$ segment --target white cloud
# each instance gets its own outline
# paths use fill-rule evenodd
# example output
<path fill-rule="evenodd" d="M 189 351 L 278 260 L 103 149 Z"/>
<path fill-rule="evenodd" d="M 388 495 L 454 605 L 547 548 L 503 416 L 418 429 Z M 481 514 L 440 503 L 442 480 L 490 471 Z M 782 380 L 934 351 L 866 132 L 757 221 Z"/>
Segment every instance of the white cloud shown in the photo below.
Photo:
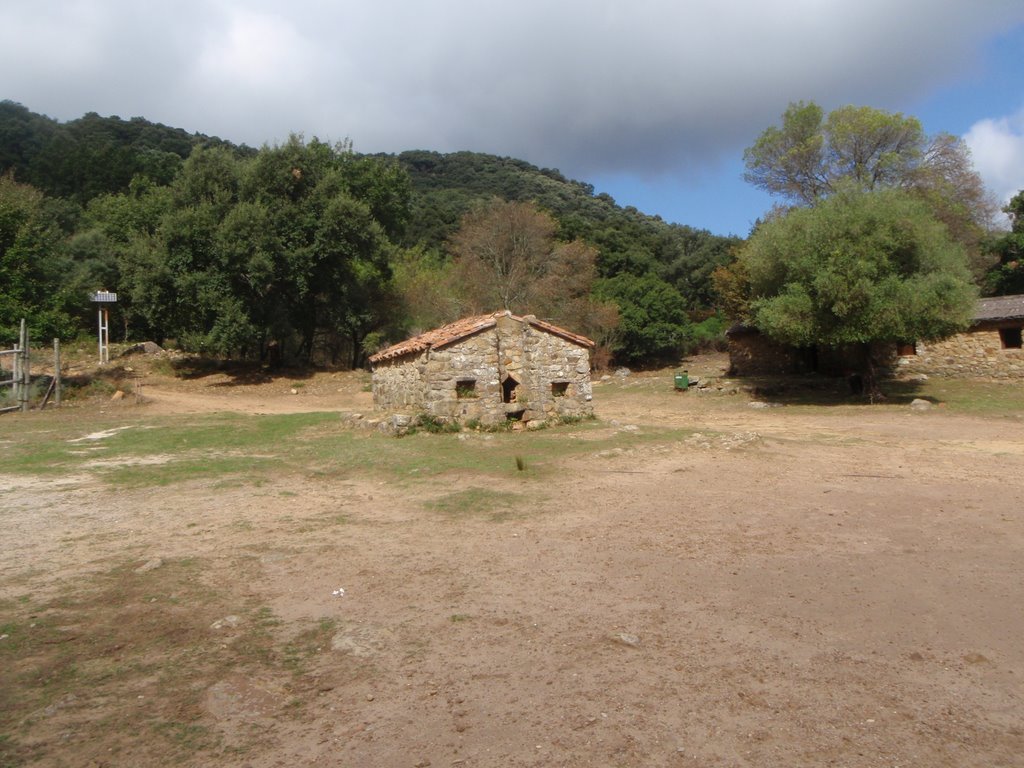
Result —
<path fill-rule="evenodd" d="M 975 66 L 979 45 L 997 31 L 1024 22 L 1024 6 L 1017 0 L 775 0 L 516 0 L 439 0 L 427 4 L 396 0 L 186 0 L 160 5 L 127 0 L 51 0 L 0 4 L 6 46 L 0 47 L 0 95 L 64 120 L 89 111 L 147 118 L 256 145 L 285 138 L 291 130 L 332 140 L 350 137 L 359 151 L 442 150 L 470 149 L 520 157 L 583 179 L 598 174 L 693 175 L 739 153 L 794 100 L 813 99 L 828 108 L 851 102 L 898 110 Z"/>
<path fill-rule="evenodd" d="M 987 188 L 1004 204 L 1018 192 L 1024 190 L 1024 106 L 1018 112 L 1008 116 L 981 120 L 973 125 L 964 137 L 965 142 L 971 151 L 975 167 L 985 182 Z"/>

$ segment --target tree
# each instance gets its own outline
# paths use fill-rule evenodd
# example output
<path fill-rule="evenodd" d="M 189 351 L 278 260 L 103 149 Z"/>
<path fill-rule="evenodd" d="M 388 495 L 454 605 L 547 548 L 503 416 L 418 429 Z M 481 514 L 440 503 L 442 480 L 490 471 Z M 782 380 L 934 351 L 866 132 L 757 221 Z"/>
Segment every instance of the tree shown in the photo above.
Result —
<path fill-rule="evenodd" d="M 786 199 L 809 205 L 834 192 L 838 181 L 854 182 L 862 190 L 871 190 L 881 186 L 898 186 L 920 162 L 923 153 L 924 135 L 920 123 L 914 118 L 864 107 L 846 106 L 831 112 L 826 120 L 823 109 L 815 103 L 798 102 L 789 106 L 783 115 L 781 128 L 773 126 L 763 132 L 752 147 L 745 150 L 746 180 L 756 186 Z"/>
<path fill-rule="evenodd" d="M 41 192 L 30 186 L 15 182 L 12 173 L 0 175 L 0 339 L 16 336 L 20 318 L 27 318 L 36 339 L 68 335 L 74 326 L 66 308 L 74 301 L 65 291 L 64 279 L 69 268 L 66 256 L 66 233 L 61 229 L 53 208 Z"/>
<path fill-rule="evenodd" d="M 873 343 L 939 339 L 967 327 L 976 298 L 962 247 L 950 239 L 947 231 L 922 201 L 901 190 L 865 191 L 851 187 L 808 207 L 781 213 L 760 224 L 738 256 L 750 285 L 749 322 L 772 339 L 789 345 L 838 347 L 855 344 L 867 350 Z M 865 356 L 865 380 L 873 392 L 877 391 L 869 354 Z"/>
<path fill-rule="evenodd" d="M 495 199 L 466 215 L 458 232 L 451 238 L 450 245 L 472 312 L 492 311 L 497 308 L 521 312 L 531 311 L 538 284 L 548 275 L 556 225 L 552 217 L 531 204 L 510 202 Z"/>
<path fill-rule="evenodd" d="M 535 314 L 592 337 L 600 343 L 605 342 L 619 320 L 614 305 L 591 294 L 597 276 L 596 250 L 578 239 L 564 244 L 555 239 L 557 224 L 553 218 L 533 204 L 495 199 L 465 216 L 461 228 L 451 239 L 450 247 L 454 256 L 451 278 L 461 312 L 489 312 L 501 307 L 522 314 Z"/>
<path fill-rule="evenodd" d="M 1024 190 L 1020 190 L 1009 202 L 1003 210 L 1009 216 L 1011 223 L 1010 231 L 992 239 L 986 246 L 986 251 L 998 259 L 997 263 L 986 274 L 984 284 L 985 291 L 991 295 L 1011 295 L 1024 293 Z"/>
<path fill-rule="evenodd" d="M 972 262 L 976 261 L 982 236 L 990 224 L 995 207 L 971 161 L 969 151 L 963 141 L 946 133 L 927 138 L 918 119 L 867 107 L 843 106 L 826 116 L 818 104 L 800 102 L 790 105 L 782 116 L 782 127 L 770 126 L 744 154 L 747 182 L 799 205 L 810 205 L 849 186 L 865 191 L 896 187 L 910 191 L 927 201 L 934 215 L 948 226 L 953 236 L 967 248 Z"/>
<path fill-rule="evenodd" d="M 597 250 L 578 239 L 568 243 L 557 243 L 552 250 L 548 274 L 539 282 L 535 295 L 535 312 L 557 323 L 593 339 L 598 344 L 593 359 L 595 365 L 604 365 L 610 357 L 620 318 L 618 306 L 614 302 L 600 298 L 594 292 L 597 280 L 596 260 Z"/>
<path fill-rule="evenodd" d="M 84 280 L 109 275 L 121 290 L 126 325 L 157 340 L 173 336 L 185 349 L 265 360 L 273 343 L 284 359 L 344 361 L 354 366 L 361 362 L 366 334 L 386 325 L 385 315 L 394 307 L 390 264 L 395 248 L 387 233 L 399 234 L 404 219 L 409 182 L 392 161 L 352 157 L 348 146 L 305 141 L 294 135 L 283 145 L 263 148 L 254 158 L 244 158 L 222 147 L 196 147 L 170 186 L 158 186 L 142 175 L 132 181 L 128 193 L 95 197 L 88 205 L 81 234 L 71 244 Z"/>
<path fill-rule="evenodd" d="M 614 303 L 619 307 L 620 318 L 613 347 L 617 360 L 633 361 L 670 358 L 682 352 L 690 336 L 691 326 L 687 317 L 683 298 L 672 286 L 652 274 L 640 276 L 623 273 L 614 277 L 601 280 L 595 288 L 596 295 Z"/>

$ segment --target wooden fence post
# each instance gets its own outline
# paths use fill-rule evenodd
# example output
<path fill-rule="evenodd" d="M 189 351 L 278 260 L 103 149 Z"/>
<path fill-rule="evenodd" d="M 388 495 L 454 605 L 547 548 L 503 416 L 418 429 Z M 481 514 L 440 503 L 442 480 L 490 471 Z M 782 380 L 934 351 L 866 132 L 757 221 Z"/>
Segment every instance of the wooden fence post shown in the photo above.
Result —
<path fill-rule="evenodd" d="M 61 406 L 62 388 L 61 359 L 60 350 L 60 342 L 59 338 L 54 338 L 53 342 L 54 348 L 54 375 L 55 379 L 54 390 L 54 402 L 57 407 Z"/>
<path fill-rule="evenodd" d="M 20 339 L 19 341 L 21 352 L 18 356 L 20 359 L 20 371 L 21 375 L 18 395 L 21 412 L 28 412 L 29 406 L 30 373 L 29 342 L 26 320 L 23 317 L 20 324 Z"/>

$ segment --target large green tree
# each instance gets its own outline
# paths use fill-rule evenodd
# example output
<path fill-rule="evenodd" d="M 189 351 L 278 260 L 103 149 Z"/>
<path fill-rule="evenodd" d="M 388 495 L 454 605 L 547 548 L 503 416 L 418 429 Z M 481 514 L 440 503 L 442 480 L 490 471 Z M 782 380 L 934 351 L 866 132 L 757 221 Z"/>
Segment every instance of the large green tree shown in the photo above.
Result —
<path fill-rule="evenodd" d="M 977 295 L 967 268 L 963 248 L 954 241 L 926 204 L 906 192 L 892 189 L 867 192 L 851 186 L 807 208 L 798 208 L 776 215 L 758 227 L 738 256 L 749 283 L 750 295 L 747 320 L 770 338 L 795 346 L 821 345 L 831 347 L 942 338 L 967 326 Z M 865 355 L 867 382 L 874 384 L 869 355 Z"/>
<path fill-rule="evenodd" d="M 972 164 L 968 149 L 962 140 L 943 132 L 929 138 L 916 118 L 863 106 L 843 106 L 827 114 L 814 102 L 791 103 L 783 115 L 781 126 L 769 126 L 744 153 L 745 180 L 791 203 L 811 205 L 843 188 L 855 187 L 863 191 L 893 188 L 908 190 L 925 201 L 937 218 L 947 225 L 953 237 L 963 244 L 978 274 L 983 270 L 979 247 L 997 209 Z"/>
<path fill-rule="evenodd" d="M 1009 202 L 1003 210 L 1010 218 L 1011 230 L 992 238 L 987 245 L 987 251 L 997 259 L 996 263 L 989 271 L 985 278 L 984 287 L 987 293 L 994 295 L 1024 294 L 1024 190 L 1020 190 Z"/>
<path fill-rule="evenodd" d="M 75 327 L 68 310 L 75 300 L 68 293 L 65 281 L 69 268 L 66 252 L 67 233 L 61 227 L 59 206 L 33 187 L 15 182 L 11 174 L 0 175 L 0 341 L 6 342 L 16 337 L 21 318 L 28 320 L 31 333 L 38 339 L 69 335 Z"/>
<path fill-rule="evenodd" d="M 768 127 L 744 154 L 747 181 L 775 195 L 805 204 L 811 204 L 836 191 L 837 183 L 852 182 L 862 189 L 869 190 L 882 186 L 898 186 L 921 161 L 925 139 L 921 125 L 916 119 L 865 107 L 846 106 L 832 112 L 826 117 L 823 109 L 815 103 L 798 102 L 789 106 L 782 117 L 782 125 Z"/>
<path fill-rule="evenodd" d="M 354 157 L 349 147 L 293 136 L 282 145 L 263 148 L 250 159 L 222 147 L 196 147 L 169 186 L 155 185 L 145 177 L 137 177 L 127 193 L 97 197 L 91 201 L 83 221 L 87 228 L 72 241 L 83 269 L 117 283 L 104 286 L 119 290 L 126 327 L 155 339 L 176 338 L 184 348 L 226 355 L 267 359 L 273 347 L 292 360 L 362 363 L 364 337 L 386 324 L 394 307 L 390 265 L 407 211 L 409 181 L 393 161 Z"/>
<path fill-rule="evenodd" d="M 613 348 L 616 359 L 626 362 L 638 362 L 673 359 L 683 352 L 691 339 L 692 327 L 686 313 L 684 300 L 677 290 L 653 274 L 637 275 L 622 273 L 611 278 L 602 279 L 595 287 L 596 294 L 604 300 L 613 302 L 619 307 L 620 321 L 614 337 Z"/>

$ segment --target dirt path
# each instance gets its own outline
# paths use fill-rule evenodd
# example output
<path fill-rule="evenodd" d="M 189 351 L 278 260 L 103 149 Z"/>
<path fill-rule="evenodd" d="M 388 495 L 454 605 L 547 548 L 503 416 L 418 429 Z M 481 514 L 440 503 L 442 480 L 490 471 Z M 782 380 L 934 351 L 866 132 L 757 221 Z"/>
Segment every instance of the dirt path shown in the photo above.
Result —
<path fill-rule="evenodd" d="M 216 750 L 182 753 L 176 764 L 266 766 L 1024 766 L 1024 617 L 1019 608 L 1024 582 L 1024 482 L 1019 426 L 1009 420 L 865 409 L 749 409 L 744 402 L 628 393 L 594 390 L 599 415 L 615 429 L 683 426 L 694 432 L 682 440 L 639 442 L 631 449 L 565 458 L 543 480 L 514 482 L 454 472 L 411 486 L 362 477 L 282 477 L 257 488 L 190 483 L 172 489 L 106 489 L 86 477 L 2 494 L 11 541 L 2 570 L 5 598 L 102 573 L 113 559 L 170 570 L 183 562 L 202 563 L 201 583 L 217 593 L 178 620 L 204 646 L 228 649 L 254 642 L 255 605 L 279 622 L 264 630 L 282 647 L 305 649 L 299 671 L 266 665 L 253 674 L 232 666 L 209 667 L 187 716 L 221 740 Z M 144 385 L 147 412 L 369 410 L 369 396 L 359 381 L 326 375 L 303 382 L 180 388 L 172 382 Z M 114 732 L 100 742 L 75 743 L 76 727 L 90 715 L 79 698 L 38 717 L 32 736 L 48 744 L 49 765 L 134 765 L 154 758 L 135 738 Z M 428 502 L 474 488 L 513 499 L 508 508 L 442 513 Z M 119 695 L 141 707 L 158 705 L 162 683 L 156 674 Z"/>
<path fill-rule="evenodd" d="M 155 413 L 189 413 L 232 412 L 254 414 L 355 410 L 370 412 L 373 408 L 368 375 L 360 373 L 320 373 L 310 375 L 269 377 L 260 383 L 240 383 L 227 374 L 213 374 L 186 381 L 169 376 L 150 373 L 140 380 L 138 390 L 149 411 Z"/>

